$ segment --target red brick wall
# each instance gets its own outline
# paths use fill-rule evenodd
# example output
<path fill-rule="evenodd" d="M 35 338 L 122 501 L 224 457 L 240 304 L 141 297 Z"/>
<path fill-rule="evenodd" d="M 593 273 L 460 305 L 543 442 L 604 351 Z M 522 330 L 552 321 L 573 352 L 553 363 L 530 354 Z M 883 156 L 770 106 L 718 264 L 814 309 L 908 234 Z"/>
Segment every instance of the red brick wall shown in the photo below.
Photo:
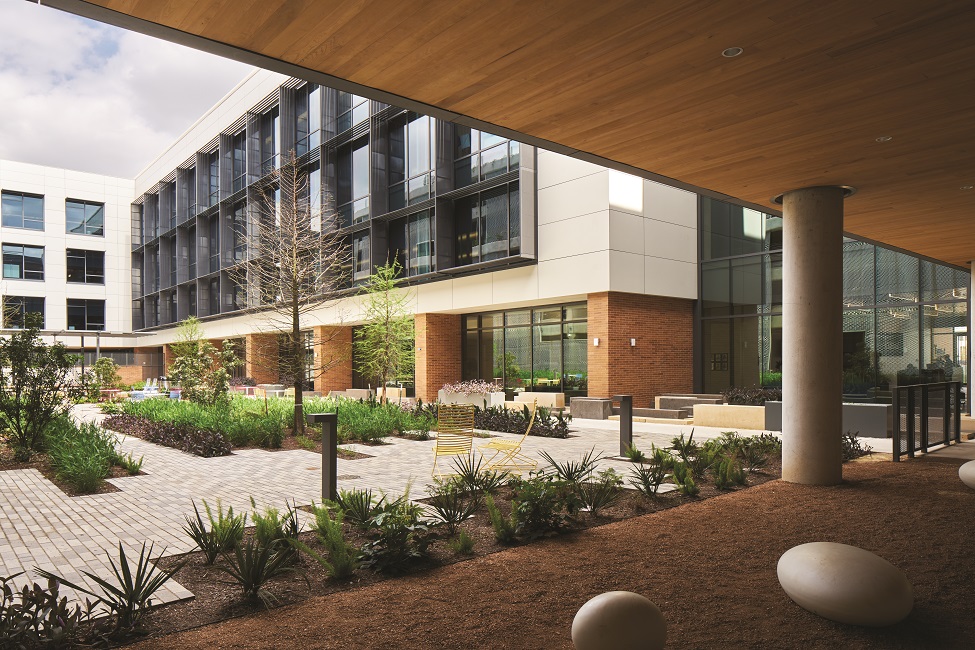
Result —
<path fill-rule="evenodd" d="M 652 407 L 654 397 L 667 392 L 690 393 L 693 389 L 693 300 L 616 292 L 588 294 L 588 394 L 592 397 L 610 397 L 616 394 L 633 394 L 635 407 Z M 593 338 L 599 338 L 599 347 L 592 346 Z M 630 345 L 630 338 L 636 338 L 636 347 Z"/>
<path fill-rule="evenodd" d="M 345 390 L 352 387 L 352 364 L 351 360 L 352 338 L 352 327 L 346 326 L 320 326 L 314 328 L 314 334 L 316 362 L 317 367 L 332 366 L 315 379 L 315 390 L 324 395 L 333 390 Z"/>
<path fill-rule="evenodd" d="M 119 366 L 117 370 L 122 382 L 126 387 L 143 381 L 147 378 L 144 375 L 144 367 L 132 365 L 133 366 Z"/>
<path fill-rule="evenodd" d="M 175 359 L 171 346 L 168 344 L 162 346 L 163 356 L 163 375 L 169 376 L 170 372 L 170 368 L 172 364 Z"/>
<path fill-rule="evenodd" d="M 417 397 L 427 402 L 436 401 L 438 391 L 444 384 L 460 381 L 462 374 L 462 354 L 461 315 L 427 313 L 415 315 L 416 349 L 416 358 L 415 375 Z"/>
<path fill-rule="evenodd" d="M 278 338 L 276 333 L 265 334 L 248 334 L 245 338 L 245 376 L 253 378 L 259 384 L 273 384 L 278 383 L 279 376 L 278 365 Z"/>

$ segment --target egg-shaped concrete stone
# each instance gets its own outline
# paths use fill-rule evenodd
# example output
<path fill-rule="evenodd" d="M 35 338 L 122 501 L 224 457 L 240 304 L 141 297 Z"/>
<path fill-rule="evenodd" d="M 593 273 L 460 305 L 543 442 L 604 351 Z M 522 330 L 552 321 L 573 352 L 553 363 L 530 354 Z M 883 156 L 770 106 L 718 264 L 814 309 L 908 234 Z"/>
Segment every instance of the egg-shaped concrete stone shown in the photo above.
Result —
<path fill-rule="evenodd" d="M 625 591 L 613 591 L 601 594 L 591 599 L 580 608 L 574 618 L 571 631 L 572 640 L 576 650 L 658 650 L 663 648 L 666 641 L 666 622 L 661 611 L 653 602 L 641 595 Z"/>
<path fill-rule="evenodd" d="M 830 620 L 857 625 L 877 627 L 891 625 L 904 619 L 913 608 L 913 588 L 904 573 L 882 558 L 868 551 L 849 545 L 827 542 L 814 542 L 793 547 L 781 556 L 777 566 L 778 580 L 788 596 L 803 608 Z"/>
<path fill-rule="evenodd" d="M 972 460 L 961 465 L 959 469 L 959 477 L 964 484 L 970 488 L 975 489 L 975 460 Z"/>

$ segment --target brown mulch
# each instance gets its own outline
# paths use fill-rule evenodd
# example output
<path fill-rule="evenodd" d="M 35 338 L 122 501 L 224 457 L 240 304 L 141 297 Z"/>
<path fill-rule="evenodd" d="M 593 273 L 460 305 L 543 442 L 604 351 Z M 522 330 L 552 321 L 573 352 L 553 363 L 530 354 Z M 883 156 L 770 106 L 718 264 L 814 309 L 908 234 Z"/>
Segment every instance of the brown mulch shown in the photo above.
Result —
<path fill-rule="evenodd" d="M 571 648 L 570 629 L 574 614 L 589 598 L 608 590 L 630 590 L 646 595 L 662 609 L 669 626 L 668 648 L 971 648 L 975 639 L 975 558 L 969 549 L 975 537 L 975 493 L 957 480 L 957 463 L 916 461 L 903 463 L 867 462 L 846 465 L 844 485 L 814 488 L 774 480 L 752 488 L 509 549 L 400 578 L 363 583 L 292 605 L 145 641 L 133 647 L 169 649 L 216 648 Z M 834 541 L 856 545 L 877 553 L 903 570 L 914 586 L 915 608 L 905 621 L 889 628 L 873 629 L 833 623 L 799 608 L 780 589 L 775 570 L 778 557 L 792 546 L 810 541 Z"/>

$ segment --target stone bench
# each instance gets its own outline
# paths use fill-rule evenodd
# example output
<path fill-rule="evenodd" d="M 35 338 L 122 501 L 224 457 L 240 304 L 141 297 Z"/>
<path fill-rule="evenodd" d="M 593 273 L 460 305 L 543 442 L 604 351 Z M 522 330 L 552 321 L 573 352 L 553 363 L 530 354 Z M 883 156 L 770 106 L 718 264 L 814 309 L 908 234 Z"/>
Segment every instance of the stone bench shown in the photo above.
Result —
<path fill-rule="evenodd" d="M 612 400 L 605 398 L 577 397 L 572 397 L 570 404 L 570 414 L 575 418 L 602 420 L 609 419 L 613 411 Z"/>
<path fill-rule="evenodd" d="M 551 410 L 561 411 L 565 409 L 565 397 L 564 393 L 523 391 L 515 394 L 513 402 L 504 402 L 507 409 L 509 404 L 514 404 L 516 409 L 520 410 L 524 404 L 530 405 L 535 400 L 538 406 Z"/>
<path fill-rule="evenodd" d="M 682 409 L 691 411 L 696 404 L 723 404 L 723 398 L 688 396 L 676 396 L 664 395 L 655 398 L 655 409 Z"/>

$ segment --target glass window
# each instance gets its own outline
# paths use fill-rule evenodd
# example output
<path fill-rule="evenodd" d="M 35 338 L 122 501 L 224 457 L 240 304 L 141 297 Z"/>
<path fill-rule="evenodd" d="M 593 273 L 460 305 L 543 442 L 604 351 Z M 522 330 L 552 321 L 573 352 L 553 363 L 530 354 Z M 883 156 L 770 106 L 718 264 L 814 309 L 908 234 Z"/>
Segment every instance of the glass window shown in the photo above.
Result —
<path fill-rule="evenodd" d="M 353 237 L 352 253 L 353 259 L 353 281 L 359 281 L 367 279 L 371 275 L 370 266 L 370 243 L 368 231 L 357 235 Z"/>
<path fill-rule="evenodd" d="M 65 203 L 66 233 L 72 234 L 104 236 L 104 204 L 67 199 Z"/>
<path fill-rule="evenodd" d="M 844 302 L 846 307 L 850 308 L 875 305 L 875 287 L 874 260 L 875 246 L 862 241 L 844 238 L 843 247 L 843 264 Z"/>
<path fill-rule="evenodd" d="M 105 300 L 67 299 L 67 320 L 68 330 L 82 330 L 105 331 Z"/>
<path fill-rule="evenodd" d="M 14 192 L 3 191 L 0 195 L 0 222 L 5 227 L 22 228 L 40 230 L 44 230 L 44 208 L 42 196 L 33 195 Z"/>
<path fill-rule="evenodd" d="M 187 245 L 183 256 L 188 259 L 188 279 L 193 281 L 197 276 L 197 251 L 196 230 L 196 226 L 191 226 L 187 231 Z"/>
<path fill-rule="evenodd" d="M 518 143 L 496 135 L 478 131 L 461 125 L 454 125 L 455 135 L 454 147 L 455 161 L 455 187 L 461 187 L 497 176 L 518 168 L 520 159 L 520 147 Z"/>
<path fill-rule="evenodd" d="M 751 209 L 703 196 L 700 199 L 703 258 L 705 260 L 762 252 L 766 247 L 766 221 L 768 215 Z M 777 239 L 780 245 L 781 235 L 768 237 L 770 242 Z"/>
<path fill-rule="evenodd" d="M 74 249 L 66 249 L 67 265 L 67 282 L 72 283 L 105 284 L 105 267 L 104 263 L 105 253 L 101 251 L 89 251 Z"/>
<path fill-rule="evenodd" d="M 321 88 L 316 84 L 309 83 L 297 91 L 295 110 L 296 140 L 296 155 L 301 156 L 320 145 L 321 113 Z"/>
<path fill-rule="evenodd" d="M 2 248 L 3 268 L 3 277 L 10 279 L 44 280 L 44 248 L 40 247 L 11 244 L 3 244 Z"/>
<path fill-rule="evenodd" d="M 246 256 L 247 240 L 247 226 L 246 203 L 242 202 L 236 205 L 231 215 L 231 230 L 234 262 L 240 262 L 244 260 Z"/>
<path fill-rule="evenodd" d="M 261 120 L 261 138 L 262 174 L 268 174 L 280 166 L 280 121 L 278 108 L 275 107 L 262 115 Z"/>
<path fill-rule="evenodd" d="M 3 327 L 19 329 L 25 327 L 25 313 L 39 314 L 39 321 L 36 325 L 41 329 L 45 328 L 45 299 L 41 297 L 5 296 L 3 300 Z"/>
<path fill-rule="evenodd" d="M 919 298 L 919 259 L 914 256 L 877 246 L 876 257 L 876 304 L 889 304 L 894 306 L 917 302 Z"/>
<path fill-rule="evenodd" d="M 345 226 L 364 221 L 369 218 L 370 153 L 367 138 L 361 138 L 338 149 L 336 177 L 337 184 L 336 195 L 341 224 Z"/>
<path fill-rule="evenodd" d="M 456 200 L 454 204 L 455 236 L 455 261 L 457 266 L 504 258 L 520 252 L 520 217 L 516 215 L 520 209 L 517 183 L 513 183 Z M 519 233 L 515 241 L 512 240 L 514 231 Z"/>
<path fill-rule="evenodd" d="M 585 395 L 587 390 L 588 332 L 586 319 L 587 306 L 583 303 L 473 315 L 465 317 L 463 375 L 465 379 L 481 379 L 502 385 L 510 392 L 533 390 L 567 392 L 568 396 Z M 570 321 L 566 320 L 562 316 L 571 314 L 575 319 Z"/>
<path fill-rule="evenodd" d="M 243 130 L 232 137 L 232 161 L 233 193 L 243 189 L 246 184 L 246 135 Z"/>
<path fill-rule="evenodd" d="M 209 202 L 208 206 L 216 205 L 219 201 L 219 151 L 214 151 L 209 156 L 207 181 L 208 195 Z"/>
<path fill-rule="evenodd" d="M 369 118 L 369 104 L 367 98 L 342 91 L 338 93 L 338 109 L 337 128 L 338 132 L 344 131 L 360 123 Z"/>

